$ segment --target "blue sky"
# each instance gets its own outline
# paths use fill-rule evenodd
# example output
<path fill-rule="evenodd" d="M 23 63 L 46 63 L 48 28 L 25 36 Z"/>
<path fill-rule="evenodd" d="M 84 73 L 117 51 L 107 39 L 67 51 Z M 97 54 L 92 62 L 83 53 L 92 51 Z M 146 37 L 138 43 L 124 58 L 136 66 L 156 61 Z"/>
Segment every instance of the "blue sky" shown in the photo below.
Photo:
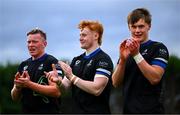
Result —
<path fill-rule="evenodd" d="M 0 0 L 0 63 L 6 64 L 8 61 L 14 63 L 18 63 L 25 59 L 29 57 L 28 51 L 26 47 L 26 33 L 33 28 L 38 27 L 42 29 L 47 33 L 48 45 L 46 49 L 46 52 L 55 56 L 56 58 L 61 59 L 66 58 L 70 60 L 74 57 L 85 51 L 80 48 L 79 39 L 79 30 L 77 26 L 80 21 L 86 19 L 97 20 L 101 22 L 104 27 L 104 31 L 102 49 L 108 53 L 111 57 L 114 63 L 116 63 L 119 55 L 118 49 L 120 42 L 129 36 L 129 32 L 126 19 L 129 12 L 136 8 L 141 7 L 148 8 L 152 15 L 152 26 L 149 37 L 150 39 L 163 42 L 167 46 L 169 50 L 170 54 L 175 54 L 180 57 L 180 16 L 178 12 L 180 11 L 180 0 Z"/>

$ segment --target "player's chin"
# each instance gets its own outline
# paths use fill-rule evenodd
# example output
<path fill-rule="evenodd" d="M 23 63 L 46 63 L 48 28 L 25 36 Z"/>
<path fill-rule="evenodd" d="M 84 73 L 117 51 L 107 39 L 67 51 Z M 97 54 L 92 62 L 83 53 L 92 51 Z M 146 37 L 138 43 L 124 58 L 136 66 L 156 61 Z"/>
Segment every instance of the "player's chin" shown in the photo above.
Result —
<path fill-rule="evenodd" d="M 143 39 L 142 36 L 137 36 L 132 39 L 136 40 L 140 42 L 144 40 Z"/>
<path fill-rule="evenodd" d="M 29 51 L 29 55 L 30 54 L 32 55 L 36 53 L 33 51 Z"/>
<path fill-rule="evenodd" d="M 81 48 L 84 49 L 86 49 L 85 45 L 82 45 L 81 43 Z"/>
<path fill-rule="evenodd" d="M 32 57 L 36 57 L 37 55 L 37 53 L 33 52 L 29 52 Z"/>

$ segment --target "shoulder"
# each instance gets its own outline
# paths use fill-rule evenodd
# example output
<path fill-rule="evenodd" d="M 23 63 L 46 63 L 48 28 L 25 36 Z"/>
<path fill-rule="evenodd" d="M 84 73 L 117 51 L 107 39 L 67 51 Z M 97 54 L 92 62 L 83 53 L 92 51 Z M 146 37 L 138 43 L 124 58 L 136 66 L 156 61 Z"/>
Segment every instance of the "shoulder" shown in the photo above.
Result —
<path fill-rule="evenodd" d="M 165 55 L 169 55 L 168 48 L 165 46 L 167 45 L 165 45 L 161 42 L 159 42 L 155 41 L 153 45 L 154 49 L 156 49 L 156 53 L 157 52 L 160 54 Z"/>
<path fill-rule="evenodd" d="M 109 55 L 103 51 L 100 51 L 96 56 L 95 58 L 96 62 L 95 60 L 96 65 L 95 63 L 96 67 L 96 70 L 98 74 L 102 74 L 110 77 L 112 74 L 113 68 L 113 64 L 111 59 Z"/>
<path fill-rule="evenodd" d="M 57 60 L 55 57 L 49 54 L 47 54 L 47 59 L 52 60 Z"/>
<path fill-rule="evenodd" d="M 112 60 L 110 56 L 105 52 L 102 50 L 101 50 L 96 57 L 96 58 L 101 59 L 106 59 L 112 62 Z"/>
<path fill-rule="evenodd" d="M 49 54 L 47 54 L 47 58 L 45 59 L 49 62 L 56 63 L 58 62 L 57 58 L 56 58 L 53 56 Z"/>
<path fill-rule="evenodd" d="M 151 50 L 153 52 L 155 53 L 153 54 L 159 55 L 157 54 L 161 55 L 162 53 L 165 57 L 169 55 L 168 48 L 161 42 L 153 41 L 152 40 L 148 46 Z"/>
<path fill-rule="evenodd" d="M 50 59 L 54 60 L 55 59 L 56 59 L 53 55 L 47 54 L 47 58 Z"/>
<path fill-rule="evenodd" d="M 112 68 L 113 67 L 113 63 L 111 58 L 108 54 L 103 51 L 99 52 L 96 56 L 96 60 L 99 62 L 97 64 L 100 66 L 108 66 Z"/>
<path fill-rule="evenodd" d="M 31 62 L 31 58 L 29 58 L 27 59 L 23 61 L 22 61 L 18 67 L 18 71 L 21 72 L 27 67 L 25 66 L 29 66 L 27 65 Z"/>
<path fill-rule="evenodd" d="M 31 61 L 31 58 L 29 58 L 27 59 L 22 61 L 19 66 L 25 65 Z"/>
<path fill-rule="evenodd" d="M 165 46 L 162 42 L 152 41 L 153 45 L 152 43 L 153 47 L 161 48 L 163 48 L 167 49 L 166 44 Z"/>
<path fill-rule="evenodd" d="M 162 43 L 160 42 L 154 42 L 153 48 L 155 49 L 153 49 L 154 53 L 153 59 L 151 63 L 153 65 L 158 65 L 162 67 L 162 68 L 166 68 L 167 64 L 168 64 L 169 54 L 167 47 Z"/>
<path fill-rule="evenodd" d="M 72 62 L 74 62 L 74 61 L 82 59 L 84 57 L 85 53 L 82 54 L 77 56 L 72 59 Z"/>

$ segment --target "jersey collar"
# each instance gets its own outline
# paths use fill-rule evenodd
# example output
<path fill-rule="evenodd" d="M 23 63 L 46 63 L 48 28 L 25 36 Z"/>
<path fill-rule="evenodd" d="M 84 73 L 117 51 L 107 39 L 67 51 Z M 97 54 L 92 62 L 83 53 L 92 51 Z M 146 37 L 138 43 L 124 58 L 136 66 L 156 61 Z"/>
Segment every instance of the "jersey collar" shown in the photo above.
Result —
<path fill-rule="evenodd" d="M 85 52 L 84 58 L 87 59 L 91 58 L 92 57 L 98 53 L 100 50 L 101 52 L 101 48 L 97 48 L 97 49 L 90 53 L 91 54 L 86 55 L 86 54 Z"/>
<path fill-rule="evenodd" d="M 143 47 L 147 46 L 154 41 L 151 40 L 150 40 L 146 41 L 146 42 L 141 44 L 141 47 Z"/>
<path fill-rule="evenodd" d="M 33 61 L 31 56 L 31 60 L 32 62 L 39 61 L 43 61 L 47 56 L 46 52 L 45 54 L 37 59 L 34 60 Z"/>

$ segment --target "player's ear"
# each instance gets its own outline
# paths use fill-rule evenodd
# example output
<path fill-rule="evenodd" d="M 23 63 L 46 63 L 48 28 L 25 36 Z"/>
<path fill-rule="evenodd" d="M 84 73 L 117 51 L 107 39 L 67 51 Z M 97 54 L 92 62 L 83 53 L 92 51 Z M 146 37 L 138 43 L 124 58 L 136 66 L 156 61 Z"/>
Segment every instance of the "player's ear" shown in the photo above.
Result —
<path fill-rule="evenodd" d="M 94 34 L 95 39 L 97 39 L 98 41 L 99 35 L 96 31 Z"/>
<path fill-rule="evenodd" d="M 44 47 L 48 46 L 47 45 L 47 41 L 45 39 L 44 43 Z"/>

